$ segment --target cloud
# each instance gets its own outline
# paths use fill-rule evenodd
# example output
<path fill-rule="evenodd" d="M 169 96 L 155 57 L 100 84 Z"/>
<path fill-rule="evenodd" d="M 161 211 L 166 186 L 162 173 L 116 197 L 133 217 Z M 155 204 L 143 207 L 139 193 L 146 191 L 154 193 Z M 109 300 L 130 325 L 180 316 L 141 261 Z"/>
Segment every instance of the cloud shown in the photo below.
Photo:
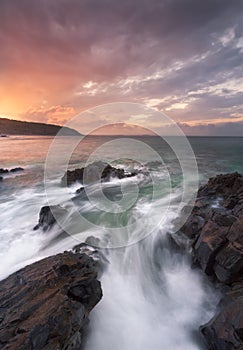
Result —
<path fill-rule="evenodd" d="M 241 112 L 243 47 L 242 32 L 242 16 L 243 4 L 241 0 L 131 0 L 37 0 L 0 0 L 0 76 L 1 80 L 0 93 L 0 114 L 17 114 L 19 118 L 27 117 L 39 120 L 43 117 L 47 121 L 63 121 L 72 113 L 71 108 L 76 112 L 99 104 L 117 101 L 130 101 L 151 104 L 162 110 L 166 110 L 174 120 L 188 122 L 195 119 L 222 118 Z M 47 111 L 57 106 L 68 109 L 63 113 Z M 228 86 L 234 81 L 238 82 L 232 87 Z M 174 108 L 183 105 L 184 109 Z"/>
<path fill-rule="evenodd" d="M 58 105 L 56 106 L 49 107 L 41 106 L 37 108 L 30 107 L 26 112 L 21 115 L 23 119 L 24 120 L 29 121 L 37 121 L 39 122 L 63 124 L 64 123 L 74 116 L 75 116 L 76 112 L 74 108 L 72 107 L 66 107 Z"/>
<path fill-rule="evenodd" d="M 213 124 L 214 123 L 207 124 L 199 124 L 194 126 L 190 126 L 190 125 L 185 123 L 181 124 L 180 125 L 180 126 L 186 135 L 193 136 L 201 136 L 205 135 L 212 136 L 242 136 L 243 134 L 243 121 L 239 121 L 241 122 L 233 122 Z"/>

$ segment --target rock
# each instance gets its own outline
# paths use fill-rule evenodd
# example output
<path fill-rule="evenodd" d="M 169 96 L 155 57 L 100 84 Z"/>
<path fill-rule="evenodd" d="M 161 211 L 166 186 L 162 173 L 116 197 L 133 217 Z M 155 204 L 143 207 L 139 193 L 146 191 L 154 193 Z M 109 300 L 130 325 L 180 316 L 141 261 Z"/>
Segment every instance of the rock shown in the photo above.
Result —
<path fill-rule="evenodd" d="M 207 342 L 209 350 L 242 350 L 243 346 L 243 296 L 230 302 L 223 307 L 216 315 L 213 319 L 206 324 L 200 327 L 200 329 Z"/>
<path fill-rule="evenodd" d="M 99 238 L 93 236 L 89 236 L 86 240 L 87 241 L 78 244 L 73 247 L 72 249 L 74 253 L 84 253 L 91 257 L 92 258 L 98 263 L 100 273 L 101 272 L 103 272 L 107 266 L 109 262 L 109 261 L 106 257 L 101 248 L 98 248 L 100 240 Z"/>
<path fill-rule="evenodd" d="M 84 193 L 85 189 L 84 187 L 81 187 L 75 191 L 76 194 L 80 194 Z"/>
<path fill-rule="evenodd" d="M 236 282 L 241 272 L 243 261 L 242 253 L 243 247 L 243 215 L 243 200 L 240 204 L 240 195 L 243 194 L 243 185 L 242 176 L 236 172 L 232 174 L 220 175 L 210 179 L 207 184 L 201 187 L 198 192 L 198 197 L 192 212 L 187 221 L 181 230 L 188 237 L 194 240 L 192 247 L 194 259 L 208 275 L 215 275 L 220 282 L 229 283 Z"/>
<path fill-rule="evenodd" d="M 214 221 L 220 226 L 225 226 L 227 227 L 232 226 L 232 225 L 237 219 L 238 218 L 233 215 L 227 214 L 227 212 L 223 212 L 225 213 L 216 213 L 214 216 Z"/>
<path fill-rule="evenodd" d="M 243 268 L 243 245 L 239 243 L 235 242 L 229 242 L 224 248 L 220 250 L 215 259 L 215 263 L 214 270 L 217 277 L 219 281 L 226 283 L 230 283 L 234 281 L 238 280 L 241 275 Z"/>
<path fill-rule="evenodd" d="M 200 196 L 205 195 L 209 195 L 210 193 L 211 192 L 219 194 L 230 195 L 232 191 L 232 189 L 237 190 L 242 180 L 238 179 L 242 177 L 239 173 L 235 172 L 236 173 L 226 174 L 222 174 L 212 178 L 210 178 L 207 184 L 199 189 L 199 194 Z"/>
<path fill-rule="evenodd" d="M 102 297 L 102 293 L 100 283 L 97 279 L 97 265 L 95 261 L 85 254 L 74 254 L 70 252 L 60 254 L 44 259 L 26 267 L 13 274 L 6 279 L 0 282 L 0 307 L 1 311 L 0 330 L 0 346 L 2 350 L 54 350 L 59 349 L 76 350 L 80 350 L 83 344 L 83 340 L 87 325 L 89 313 Z"/>
<path fill-rule="evenodd" d="M 84 168 L 76 169 L 71 171 L 69 170 L 65 173 L 61 180 L 61 186 L 69 186 L 77 181 L 83 184 L 85 181 L 85 185 L 100 181 L 108 181 L 112 178 L 122 179 L 127 177 L 131 177 L 137 175 L 137 172 L 127 173 L 122 169 L 113 167 L 109 164 L 101 161 L 98 161 L 88 165 Z"/>
<path fill-rule="evenodd" d="M 216 315 L 205 325 L 201 326 L 201 332 L 206 340 L 208 345 L 208 350 L 243 350 L 243 283 L 242 279 L 243 265 L 243 176 L 237 173 L 220 175 L 210 179 L 207 184 L 201 187 L 198 192 L 198 196 L 193 210 L 186 223 L 181 230 L 187 236 L 194 239 L 192 246 L 192 252 L 194 259 L 205 272 L 209 275 L 214 276 L 221 285 L 224 296 L 219 305 L 219 309 Z"/>
<path fill-rule="evenodd" d="M 214 271 L 214 265 L 216 256 L 219 251 L 225 244 L 227 240 L 226 237 L 228 232 L 228 228 L 224 227 L 219 227 L 217 224 L 210 220 L 202 229 L 198 239 L 194 246 L 194 253 L 195 259 L 200 265 L 207 275 L 212 275 Z"/>
<path fill-rule="evenodd" d="M 68 214 L 67 210 L 58 205 L 53 205 L 55 206 L 45 206 L 41 208 L 39 215 L 39 220 L 38 224 L 32 229 L 36 230 L 40 228 L 44 229 L 42 230 L 45 231 L 46 231 L 53 227 L 54 223 L 55 225 L 57 221 L 57 219 L 62 219 Z"/>
<path fill-rule="evenodd" d="M 5 174 L 9 172 L 8 169 L 6 169 L 0 168 L 0 174 Z"/>
<path fill-rule="evenodd" d="M 192 239 L 196 237 L 196 236 L 204 226 L 205 224 L 205 218 L 199 215 L 191 215 L 187 221 L 184 225 L 182 229 L 182 233 L 183 231 L 187 236 L 188 238 Z"/>
<path fill-rule="evenodd" d="M 17 168 L 13 168 L 9 171 L 12 173 L 24 171 L 24 169 L 20 167 L 15 167 Z"/>
<path fill-rule="evenodd" d="M 84 168 L 80 168 L 82 169 L 76 169 L 72 171 L 68 170 L 67 171 L 62 178 L 61 181 L 62 186 L 69 186 L 74 183 L 78 181 L 78 182 L 82 183 L 83 182 L 83 178 Z"/>
<path fill-rule="evenodd" d="M 0 181 L 4 180 L 3 179 L 2 175 L 1 177 L 0 175 Z"/>
<path fill-rule="evenodd" d="M 242 220 L 241 218 L 234 222 L 230 229 L 227 237 L 230 242 L 236 242 L 234 241 L 240 242 L 243 246 L 243 218 Z"/>

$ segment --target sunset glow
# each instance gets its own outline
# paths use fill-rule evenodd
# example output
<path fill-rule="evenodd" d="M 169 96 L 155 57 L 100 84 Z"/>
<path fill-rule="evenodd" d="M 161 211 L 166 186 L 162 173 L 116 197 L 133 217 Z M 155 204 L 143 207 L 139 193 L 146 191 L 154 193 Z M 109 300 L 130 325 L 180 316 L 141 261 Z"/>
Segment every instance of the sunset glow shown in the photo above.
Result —
<path fill-rule="evenodd" d="M 243 81 L 242 77 L 243 49 L 241 18 L 242 1 L 192 1 L 188 0 L 162 1 L 153 0 L 146 4 L 137 0 L 120 2 L 113 0 L 108 3 L 97 0 L 89 2 L 73 0 L 35 1 L 1 0 L 0 5 L 0 61 L 1 73 L 0 96 L 0 116 L 20 120 L 62 124 L 86 109 L 102 104 L 114 102 L 135 102 L 144 104 L 162 111 L 181 125 L 187 134 L 243 135 Z"/>

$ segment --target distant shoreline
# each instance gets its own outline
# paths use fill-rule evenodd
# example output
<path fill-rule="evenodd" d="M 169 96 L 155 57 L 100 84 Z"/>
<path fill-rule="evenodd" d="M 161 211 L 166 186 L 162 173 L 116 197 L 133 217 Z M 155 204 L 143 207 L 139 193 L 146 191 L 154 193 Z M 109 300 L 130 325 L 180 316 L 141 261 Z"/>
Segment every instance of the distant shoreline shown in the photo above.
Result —
<path fill-rule="evenodd" d="M 12 135 L 33 136 L 55 136 L 62 129 L 62 136 L 82 136 L 79 132 L 74 129 L 57 125 L 51 124 L 40 123 L 23 121 L 14 120 L 5 118 L 0 118 L 0 135 L 4 135 L 8 136 Z"/>

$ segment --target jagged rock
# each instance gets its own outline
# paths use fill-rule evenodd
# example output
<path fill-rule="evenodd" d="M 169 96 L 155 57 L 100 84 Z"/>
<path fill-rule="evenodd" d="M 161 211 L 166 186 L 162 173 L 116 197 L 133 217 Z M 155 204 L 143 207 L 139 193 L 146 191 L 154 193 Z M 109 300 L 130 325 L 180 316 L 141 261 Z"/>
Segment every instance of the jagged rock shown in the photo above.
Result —
<path fill-rule="evenodd" d="M 239 243 L 235 242 L 231 242 L 227 244 L 224 248 L 220 250 L 215 259 L 215 263 L 214 270 L 218 280 L 225 283 L 229 283 L 236 280 L 240 277 L 243 267 L 243 245 Z"/>
<path fill-rule="evenodd" d="M 72 249 L 74 253 L 84 253 L 91 257 L 92 258 L 97 262 L 99 266 L 99 270 L 102 272 L 104 271 L 109 261 L 104 254 L 102 249 L 98 248 L 100 243 L 100 239 L 96 237 L 92 236 L 89 236 L 85 241 L 74 246 Z"/>
<path fill-rule="evenodd" d="M 242 254 L 243 246 L 243 220 L 241 216 L 243 212 L 243 201 L 240 203 L 240 195 L 243 194 L 243 185 L 242 176 L 236 172 L 232 174 L 220 175 L 210 179 L 207 184 L 201 187 L 198 192 L 199 197 L 197 199 L 193 210 L 186 223 L 181 230 L 185 234 L 190 238 L 194 238 L 193 251 L 194 261 L 199 263 L 203 270 L 209 275 L 215 275 L 220 282 L 231 283 L 236 281 L 241 271 L 243 263 L 243 258 Z M 216 207 L 214 203 L 218 203 Z"/>
<path fill-rule="evenodd" d="M 71 171 L 69 170 L 65 173 L 61 180 L 61 186 L 69 186 L 77 181 L 83 184 L 83 183 L 88 184 L 96 182 L 101 180 L 104 181 L 108 181 L 112 178 L 116 177 L 116 178 L 120 179 L 137 175 L 136 171 L 132 173 L 127 173 L 122 169 L 113 167 L 109 164 L 101 161 L 98 161 L 88 165 L 84 168 L 76 169 Z"/>
<path fill-rule="evenodd" d="M 24 171 L 24 169 L 20 167 L 15 167 L 17 168 L 13 168 L 9 170 L 7 169 L 0 168 L 0 174 L 4 174 L 13 173 L 17 172 Z"/>
<path fill-rule="evenodd" d="M 243 296 L 233 300 L 225 305 L 216 315 L 216 316 L 205 325 L 200 328 L 201 332 L 207 341 L 209 350 L 242 350 L 243 346 Z"/>
<path fill-rule="evenodd" d="M 243 176 L 237 173 L 220 175 L 210 179 L 207 184 L 201 187 L 198 192 L 198 196 L 193 210 L 186 223 L 181 230 L 187 236 L 194 239 L 192 246 L 192 250 L 194 259 L 208 275 L 214 275 L 221 284 L 223 292 L 227 291 L 219 306 L 219 310 L 215 317 L 205 325 L 201 327 L 201 332 L 207 341 L 209 350 L 243 350 L 243 284 L 242 280 L 243 264 Z M 200 218 L 204 218 L 204 222 Z"/>
<path fill-rule="evenodd" d="M 200 196 L 205 195 L 210 195 L 210 193 L 224 194 L 222 195 L 227 196 L 228 196 L 232 194 L 232 189 L 236 192 L 241 185 L 242 181 L 238 179 L 242 177 L 239 173 L 235 172 L 236 173 L 226 174 L 222 174 L 212 178 L 210 178 L 207 184 L 199 189 L 199 194 Z"/>
<path fill-rule="evenodd" d="M 212 221 L 210 219 L 203 228 L 200 233 L 199 237 L 194 246 L 194 252 L 195 260 L 200 263 L 200 265 L 205 272 L 209 275 L 213 273 L 215 258 L 219 250 L 225 245 L 226 241 L 226 237 L 228 232 L 228 228 L 224 227 L 220 227 Z"/>
<path fill-rule="evenodd" d="M 205 224 L 205 218 L 199 215 L 191 215 L 187 221 L 184 225 L 182 229 L 183 232 L 186 232 L 187 237 L 191 239 L 195 238 L 199 232 L 204 226 Z"/>
<path fill-rule="evenodd" d="M 102 297 L 102 293 L 100 283 L 97 279 L 97 263 L 85 254 L 74 254 L 70 252 L 66 252 L 42 260 L 26 267 L 13 274 L 6 279 L 0 282 L 0 307 L 1 311 L 0 326 L 0 346 L 2 350 L 54 350 L 58 349 L 63 350 L 80 350 L 82 346 L 89 313 Z"/>
<path fill-rule="evenodd" d="M 41 208 L 39 215 L 39 220 L 38 224 L 34 227 L 34 230 L 41 228 L 45 231 L 53 227 L 53 226 L 57 221 L 57 219 L 62 219 L 66 214 L 67 216 L 67 210 L 58 205 L 53 205 L 55 206 L 45 206 Z"/>

